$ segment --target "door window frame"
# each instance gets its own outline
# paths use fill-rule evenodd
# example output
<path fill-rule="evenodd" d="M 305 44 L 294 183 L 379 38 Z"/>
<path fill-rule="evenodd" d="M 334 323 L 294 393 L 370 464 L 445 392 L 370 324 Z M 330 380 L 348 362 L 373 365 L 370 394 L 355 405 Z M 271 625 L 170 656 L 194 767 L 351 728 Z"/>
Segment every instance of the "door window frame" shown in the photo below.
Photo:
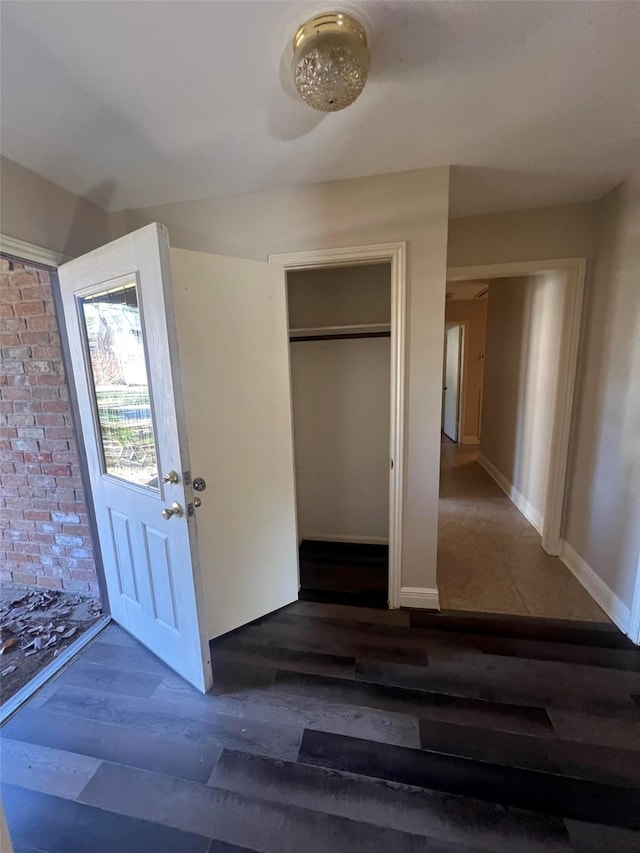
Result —
<path fill-rule="evenodd" d="M 91 399 L 92 420 L 102 477 L 115 480 L 117 484 L 129 487 L 146 495 L 151 490 L 164 501 L 164 492 L 161 475 L 161 461 L 159 457 L 156 410 L 153 390 L 150 381 L 150 369 L 145 322 L 145 315 L 138 273 L 134 271 L 99 284 L 95 284 L 75 293 L 75 304 L 82 345 L 83 354 Z M 97 395 L 89 342 L 83 307 L 83 300 L 93 295 L 97 295 L 106 290 L 119 287 L 121 282 L 135 283 L 142 334 L 143 347 L 151 416 L 158 481 L 158 485 L 155 489 L 125 479 L 107 470 L 102 429 L 98 408 Z"/>

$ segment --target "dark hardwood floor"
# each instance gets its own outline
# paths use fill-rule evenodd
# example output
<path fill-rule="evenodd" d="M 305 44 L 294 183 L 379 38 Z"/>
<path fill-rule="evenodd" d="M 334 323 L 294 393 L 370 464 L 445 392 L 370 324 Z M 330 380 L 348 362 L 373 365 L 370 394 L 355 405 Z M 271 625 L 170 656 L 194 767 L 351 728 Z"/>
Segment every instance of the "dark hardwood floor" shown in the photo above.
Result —
<path fill-rule="evenodd" d="M 320 603 L 299 602 L 212 643 L 216 687 L 207 697 L 197 693 L 115 625 L 111 625 L 82 655 L 7 724 L 2 731 L 3 802 L 16 853 L 249 853 L 475 853 L 479 851 L 623 853 L 640 849 L 640 652 L 609 624 L 463 614 L 373 610 Z"/>
<path fill-rule="evenodd" d="M 299 548 L 300 586 L 300 600 L 384 609 L 388 606 L 388 545 L 345 543 L 303 540 Z"/>

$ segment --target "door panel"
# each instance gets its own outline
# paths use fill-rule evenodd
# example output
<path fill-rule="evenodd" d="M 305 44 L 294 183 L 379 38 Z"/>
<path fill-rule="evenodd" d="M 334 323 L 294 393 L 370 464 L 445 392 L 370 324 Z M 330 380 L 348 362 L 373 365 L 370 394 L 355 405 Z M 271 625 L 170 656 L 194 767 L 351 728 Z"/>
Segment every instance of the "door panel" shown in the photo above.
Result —
<path fill-rule="evenodd" d="M 184 397 L 194 477 L 203 477 L 207 485 L 197 511 L 201 565 L 205 582 L 209 636 L 218 636 L 297 599 L 299 589 L 288 336 L 284 270 L 277 265 L 174 249 L 170 250 L 176 314 L 179 335 Z"/>
<path fill-rule="evenodd" d="M 458 441 L 459 382 L 460 376 L 461 327 L 455 326 L 446 330 L 445 335 L 446 342 L 445 355 L 445 382 L 443 416 L 443 432 L 454 441 Z"/>
<path fill-rule="evenodd" d="M 202 691 L 211 687 L 211 673 L 197 545 L 195 520 L 189 516 L 188 508 L 192 501 L 189 458 L 180 387 L 178 353 L 173 320 L 173 309 L 166 228 L 153 224 L 60 267 L 59 272 L 61 291 L 99 536 L 111 613 L 114 619 L 174 669 Z M 163 517 L 162 511 L 175 503 L 183 512 Z M 162 473 L 178 472 L 177 482 L 163 482 Z"/>

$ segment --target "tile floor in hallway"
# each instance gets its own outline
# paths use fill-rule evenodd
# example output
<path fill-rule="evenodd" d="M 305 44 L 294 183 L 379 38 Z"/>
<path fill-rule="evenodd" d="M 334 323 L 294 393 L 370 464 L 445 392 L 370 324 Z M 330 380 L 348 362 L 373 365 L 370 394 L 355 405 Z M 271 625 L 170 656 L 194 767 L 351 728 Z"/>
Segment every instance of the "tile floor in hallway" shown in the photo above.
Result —
<path fill-rule="evenodd" d="M 441 606 L 446 609 L 518 614 L 593 621 L 609 621 L 606 615 L 557 557 L 550 557 L 541 549 L 541 537 L 478 462 L 478 447 L 463 446 L 448 442 L 442 444 L 437 575 Z"/>

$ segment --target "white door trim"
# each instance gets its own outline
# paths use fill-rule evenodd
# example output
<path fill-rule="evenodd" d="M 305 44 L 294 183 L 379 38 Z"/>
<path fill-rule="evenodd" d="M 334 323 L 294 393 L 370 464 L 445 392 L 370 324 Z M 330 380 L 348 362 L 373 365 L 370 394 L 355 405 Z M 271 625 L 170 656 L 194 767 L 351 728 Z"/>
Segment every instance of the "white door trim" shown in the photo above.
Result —
<path fill-rule="evenodd" d="M 542 546 L 547 553 L 558 556 L 560 552 L 562 537 L 562 523 L 577 366 L 578 351 L 586 271 L 586 258 L 566 258 L 549 260 L 529 261 L 447 268 L 447 281 L 454 281 L 479 278 L 500 278 L 525 276 L 549 272 L 565 273 L 566 284 L 561 333 L 559 366 L 550 454 L 549 473 L 544 509 Z"/>
<path fill-rule="evenodd" d="M 402 546 L 402 524 L 404 425 L 405 347 L 406 319 L 406 243 L 400 242 L 271 255 L 268 260 L 284 267 L 285 271 L 337 266 L 350 266 L 371 263 L 389 262 L 391 266 L 391 351 L 390 448 L 389 509 L 389 585 L 388 598 L 390 608 L 398 608 L 400 604 Z"/>
<path fill-rule="evenodd" d="M 31 261 L 55 268 L 61 264 L 71 259 L 70 257 L 46 248 L 0 233 L 0 252 L 7 254 L 25 261 Z"/>
<path fill-rule="evenodd" d="M 634 643 L 640 645 L 640 555 L 639 553 L 634 592 L 628 625 L 627 634 Z"/>

